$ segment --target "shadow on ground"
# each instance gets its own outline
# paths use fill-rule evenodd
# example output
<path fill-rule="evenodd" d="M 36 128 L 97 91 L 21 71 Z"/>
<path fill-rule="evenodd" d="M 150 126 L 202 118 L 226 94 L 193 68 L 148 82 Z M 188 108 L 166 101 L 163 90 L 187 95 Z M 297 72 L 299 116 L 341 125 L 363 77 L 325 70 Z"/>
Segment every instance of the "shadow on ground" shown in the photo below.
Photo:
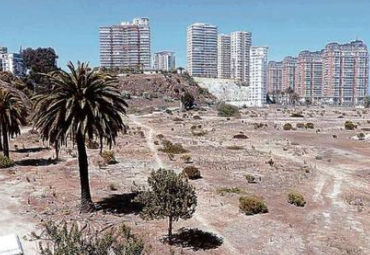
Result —
<path fill-rule="evenodd" d="M 97 203 L 99 208 L 99 210 L 115 214 L 137 214 L 141 212 L 143 207 L 142 204 L 132 201 L 136 196 L 138 194 L 134 193 L 128 193 L 124 194 L 115 194 L 103 199 L 99 202 Z"/>
<path fill-rule="evenodd" d="M 13 150 L 12 152 L 23 153 L 31 153 L 40 152 L 46 150 L 50 150 L 50 148 L 44 147 L 36 147 L 34 148 L 25 148 Z"/>
<path fill-rule="evenodd" d="M 59 161 L 53 160 L 50 158 L 48 159 L 26 159 L 20 160 L 15 162 L 16 165 L 23 166 L 46 166 L 54 164 L 55 165 Z"/>
<path fill-rule="evenodd" d="M 181 228 L 178 233 L 173 235 L 172 245 L 178 246 L 184 248 L 189 248 L 195 251 L 202 250 L 206 250 L 215 249 L 221 246 L 223 242 L 223 239 L 212 233 L 208 232 L 198 229 L 193 229 Z M 163 241 L 168 242 L 168 237 Z"/>

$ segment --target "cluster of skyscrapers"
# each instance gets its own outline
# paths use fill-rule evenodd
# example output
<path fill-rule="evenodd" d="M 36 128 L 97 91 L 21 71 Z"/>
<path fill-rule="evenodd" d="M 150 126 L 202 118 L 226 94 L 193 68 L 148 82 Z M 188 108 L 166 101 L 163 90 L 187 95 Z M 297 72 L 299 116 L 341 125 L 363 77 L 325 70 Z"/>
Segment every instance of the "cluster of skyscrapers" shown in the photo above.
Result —
<path fill-rule="evenodd" d="M 8 53 L 8 51 L 7 47 L 0 46 L 0 71 L 4 71 L 9 72 L 17 76 L 23 76 L 25 73 L 25 68 L 21 51 L 21 49 L 19 53 Z"/>
<path fill-rule="evenodd" d="M 357 40 L 346 44 L 328 43 L 324 49 L 315 52 L 305 51 L 300 52 L 298 57 L 286 57 L 280 62 L 270 61 L 268 65 L 268 92 L 274 94 L 287 91 L 287 89 L 294 90 L 302 100 L 308 100 L 312 102 L 320 102 L 332 104 L 359 104 L 363 103 L 364 97 L 367 93 L 369 82 L 369 57 L 367 47 L 362 41 Z"/>
<path fill-rule="evenodd" d="M 100 43 L 100 58 L 101 66 L 109 68 L 122 68 L 129 67 L 138 68 L 146 70 L 151 69 L 169 71 L 175 69 L 175 56 L 173 52 L 166 51 L 155 53 L 154 58 L 153 65 L 151 65 L 151 33 L 149 19 L 147 18 L 135 18 L 132 23 L 128 22 L 123 22 L 118 25 L 100 27 L 99 33 Z"/>
<path fill-rule="evenodd" d="M 252 47 L 252 33 L 245 31 L 239 31 L 228 34 L 218 34 L 218 28 L 213 25 L 202 23 L 196 23 L 191 25 L 187 29 L 187 70 L 191 76 L 206 78 L 231 79 L 243 86 L 249 86 L 249 98 L 245 98 L 246 101 L 253 102 L 251 105 L 259 106 L 264 104 L 266 92 L 267 60 L 268 47 Z"/>

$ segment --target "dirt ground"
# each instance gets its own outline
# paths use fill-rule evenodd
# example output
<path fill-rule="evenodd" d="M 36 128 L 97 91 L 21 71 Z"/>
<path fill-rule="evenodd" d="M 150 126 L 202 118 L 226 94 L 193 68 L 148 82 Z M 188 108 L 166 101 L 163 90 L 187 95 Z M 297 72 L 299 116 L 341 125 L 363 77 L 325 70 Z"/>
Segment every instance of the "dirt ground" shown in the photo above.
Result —
<path fill-rule="evenodd" d="M 368 157 L 370 150 L 369 141 L 354 139 L 358 133 L 370 134 L 370 112 L 361 109 L 345 108 L 295 108 L 305 117 L 301 118 L 290 117 L 294 110 L 273 107 L 268 109 L 242 109 L 240 118 L 220 118 L 214 110 L 208 109 L 199 112 L 181 113 L 175 112 L 171 115 L 161 112 L 144 115 L 129 115 L 126 120 L 130 128 L 128 134 L 119 136 L 114 150 L 118 163 L 113 165 L 103 165 L 98 150 L 88 149 L 93 200 L 100 205 L 101 210 L 90 214 L 78 214 L 79 184 L 76 151 L 72 144 L 61 151 L 61 161 L 56 163 L 52 160 L 55 156 L 54 150 L 47 147 L 38 136 L 26 128 L 20 137 L 11 140 L 11 156 L 18 166 L 0 171 L 0 235 L 15 233 L 21 237 L 27 255 L 36 254 L 36 244 L 27 240 L 31 231 L 40 231 L 41 224 L 49 220 L 75 219 L 81 222 L 88 222 L 96 228 L 104 228 L 124 222 L 132 227 L 135 233 L 144 239 L 151 254 L 170 255 L 172 250 L 179 254 L 234 255 L 238 254 L 259 255 L 352 255 L 370 255 L 370 161 Z M 146 185 L 147 177 L 153 169 L 162 167 L 181 172 L 186 165 L 199 166 L 203 179 L 189 181 L 195 186 L 198 198 L 197 210 L 192 219 L 175 223 L 175 231 L 198 230 L 199 240 L 208 240 L 201 243 L 185 241 L 171 248 L 160 241 L 166 233 L 166 221 L 142 221 L 138 215 L 139 209 L 131 202 L 133 185 Z M 245 194 L 261 196 L 266 202 L 269 212 L 265 214 L 246 216 L 238 210 L 238 198 Z M 190 164 L 179 155 L 171 156 L 159 151 L 160 145 L 159 133 L 172 143 L 181 143 L 191 157 Z M 306 207 L 297 207 L 287 202 L 287 195 L 291 190 L 303 194 L 307 202 Z M 290 123 L 295 127 L 297 123 L 314 123 L 314 129 L 299 128 L 287 131 L 282 129 L 285 123 Z M 359 127 L 352 131 L 343 129 L 345 120 L 353 121 Z M 222 188 L 239 188 L 239 193 L 219 193 Z M 246 173 L 256 177 L 256 183 L 248 183 L 245 177 Z M 249 139 L 236 139 L 232 136 L 244 133 Z M 202 135 L 197 136 L 192 133 L 192 127 Z"/>

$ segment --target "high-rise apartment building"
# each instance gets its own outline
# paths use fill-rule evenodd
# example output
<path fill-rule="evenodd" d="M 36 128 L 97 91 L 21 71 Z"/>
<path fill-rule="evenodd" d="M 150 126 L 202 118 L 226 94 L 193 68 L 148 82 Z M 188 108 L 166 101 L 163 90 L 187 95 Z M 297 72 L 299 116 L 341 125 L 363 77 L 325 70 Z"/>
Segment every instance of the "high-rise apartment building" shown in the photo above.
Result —
<path fill-rule="evenodd" d="M 167 51 L 164 51 L 160 52 L 154 53 L 153 62 L 153 68 L 154 70 L 169 71 L 175 70 L 176 66 L 175 65 L 175 56 L 174 52 Z"/>
<path fill-rule="evenodd" d="M 119 67 L 135 67 L 139 68 L 150 69 L 151 55 L 151 41 L 149 19 L 147 18 L 135 18 L 132 23 L 127 22 L 123 22 L 119 25 L 100 27 L 99 37 L 100 35 L 100 57 L 101 65 L 108 68 Z"/>
<path fill-rule="evenodd" d="M 199 77 L 203 77 L 216 78 L 218 75 L 217 67 L 218 65 L 217 46 L 218 28 L 212 25 L 203 23 L 197 23 L 190 25 L 187 29 L 187 70 L 191 76 Z"/>
<path fill-rule="evenodd" d="M 270 61 L 268 64 L 267 79 L 267 92 L 271 93 L 275 93 L 283 91 L 282 90 L 282 80 L 283 66 L 283 62 Z"/>
<path fill-rule="evenodd" d="M 249 32 L 242 31 L 239 31 L 231 33 L 231 73 L 231 78 L 244 83 L 245 85 L 249 85 L 250 71 L 250 56 L 251 44 L 252 38 L 251 40 L 252 34 Z"/>
<path fill-rule="evenodd" d="M 26 71 L 24 63 L 22 54 L 20 53 L 8 53 L 2 55 L 2 70 L 6 72 L 9 72 L 15 75 L 16 76 L 21 76 L 25 75 Z"/>
<path fill-rule="evenodd" d="M 6 55 L 8 51 L 7 48 L 7 47 L 0 46 L 0 71 L 3 71 L 2 63 L 3 63 L 2 59 L 3 59 L 5 53 Z"/>
<path fill-rule="evenodd" d="M 368 78 L 369 74 L 369 59 L 367 47 L 362 41 L 357 40 L 350 43 L 344 44 L 333 43 L 327 44 L 323 54 L 323 87 L 322 96 L 325 101 L 329 101 L 335 104 L 353 104 L 362 103 L 365 95 L 368 88 L 369 82 Z"/>
<path fill-rule="evenodd" d="M 250 83 L 249 81 L 250 96 L 249 100 L 252 106 L 261 107 L 266 103 L 266 96 L 267 90 L 266 92 L 267 82 L 267 61 L 268 47 L 251 47 L 250 52 Z"/>
<path fill-rule="evenodd" d="M 322 96 L 323 80 L 323 50 L 315 52 L 306 51 L 302 51 L 299 55 L 297 59 L 296 75 L 295 82 L 295 90 L 298 94 L 301 99 L 305 99 L 313 101 L 320 100 Z"/>
<path fill-rule="evenodd" d="M 282 62 L 282 91 L 287 91 L 287 89 L 291 89 L 294 90 L 295 88 L 295 82 L 297 58 L 289 56 L 287 57 L 285 57 Z"/>
<path fill-rule="evenodd" d="M 230 35 L 228 35 L 222 34 L 218 36 L 218 78 L 221 79 L 230 79 L 231 77 L 231 39 Z"/>

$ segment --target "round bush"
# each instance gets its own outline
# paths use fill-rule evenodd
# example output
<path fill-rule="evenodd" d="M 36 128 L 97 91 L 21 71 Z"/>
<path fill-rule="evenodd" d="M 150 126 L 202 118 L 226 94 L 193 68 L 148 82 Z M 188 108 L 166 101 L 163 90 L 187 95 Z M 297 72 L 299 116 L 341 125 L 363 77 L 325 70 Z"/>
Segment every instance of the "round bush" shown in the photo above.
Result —
<path fill-rule="evenodd" d="M 183 169 L 183 174 L 188 178 L 192 180 L 199 179 L 201 178 L 201 174 L 198 168 L 197 168 L 193 166 L 188 166 Z"/>
<path fill-rule="evenodd" d="M 239 198 L 239 205 L 240 211 L 246 214 L 247 215 L 252 215 L 256 214 L 267 213 L 268 211 L 268 209 L 265 203 L 262 198 L 250 196 L 244 196 Z"/>

